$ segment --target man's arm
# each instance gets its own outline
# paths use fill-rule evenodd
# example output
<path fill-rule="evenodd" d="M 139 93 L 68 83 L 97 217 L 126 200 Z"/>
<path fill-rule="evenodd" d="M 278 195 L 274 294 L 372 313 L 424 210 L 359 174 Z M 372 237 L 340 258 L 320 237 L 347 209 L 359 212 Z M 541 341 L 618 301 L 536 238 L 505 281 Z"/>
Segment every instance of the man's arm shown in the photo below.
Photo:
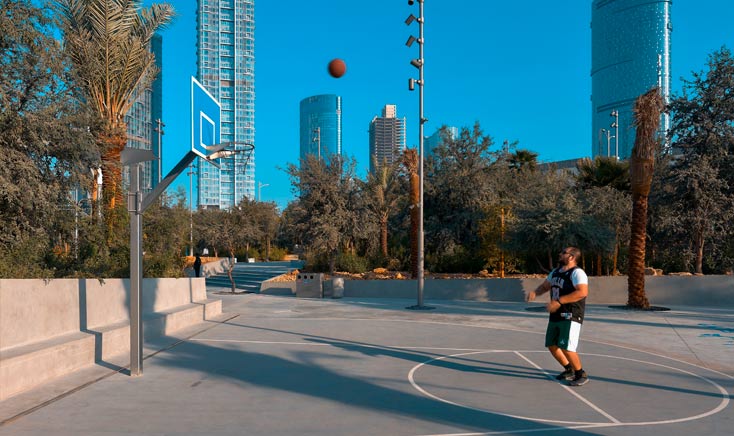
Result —
<path fill-rule="evenodd" d="M 526 295 L 526 301 L 532 301 L 538 296 L 550 291 L 551 287 L 551 283 L 546 279 L 533 291 L 528 292 Z"/>
<path fill-rule="evenodd" d="M 588 284 L 579 284 L 575 286 L 575 291 L 569 294 L 562 296 L 558 299 L 552 301 L 547 304 L 547 310 L 551 313 L 556 311 L 560 308 L 562 304 L 566 304 L 573 303 L 579 301 L 584 298 L 588 295 Z"/>

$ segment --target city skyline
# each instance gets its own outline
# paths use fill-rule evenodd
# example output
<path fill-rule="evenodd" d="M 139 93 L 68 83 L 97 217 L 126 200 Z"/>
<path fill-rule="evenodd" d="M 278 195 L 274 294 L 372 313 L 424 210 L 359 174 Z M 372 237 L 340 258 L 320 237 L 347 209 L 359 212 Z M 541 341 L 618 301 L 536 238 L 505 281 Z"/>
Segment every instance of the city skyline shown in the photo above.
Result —
<path fill-rule="evenodd" d="M 235 149 L 243 152 L 217 161 L 219 167 L 200 158 L 196 160 L 197 172 L 197 206 L 227 209 L 234 207 L 244 198 L 255 199 L 255 151 L 247 148 L 255 139 L 255 75 L 254 66 L 255 58 L 254 35 L 254 0 L 197 0 L 198 9 L 196 26 L 197 40 L 197 79 L 221 104 L 220 141 L 225 142 L 235 142 Z"/>
<path fill-rule="evenodd" d="M 591 155 L 591 0 L 572 0 L 558 5 L 535 1 L 532 5 L 459 0 L 449 3 L 425 0 L 426 68 L 425 104 L 427 136 L 444 124 L 470 128 L 477 120 L 494 141 L 493 149 L 500 149 L 504 140 L 519 141 L 518 147 L 538 152 L 540 161 L 563 160 Z M 418 71 L 408 63 L 418 55 L 415 43 L 410 49 L 404 45 L 410 35 L 417 35 L 417 25 L 405 26 L 405 17 L 417 13 L 417 6 L 408 6 L 407 1 L 377 0 L 365 11 L 354 4 L 315 0 L 306 4 L 296 3 L 284 8 L 272 2 L 255 2 L 257 63 L 256 142 L 258 157 L 256 181 L 270 185 L 262 190 L 263 201 L 274 201 L 283 208 L 293 197 L 289 178 L 284 171 L 288 163 L 299 162 L 299 100 L 314 94 L 338 94 L 344 99 L 343 154 L 358 160 L 358 175 L 365 176 L 368 166 L 368 124 L 378 107 L 394 102 L 406 118 L 406 146 L 417 147 L 417 92 L 408 91 L 408 79 Z M 189 76 L 195 75 L 195 5 L 181 0 L 172 1 L 180 16 L 163 34 L 164 58 L 164 175 L 178 161 L 190 144 L 188 93 Z M 676 0 L 671 7 L 672 25 L 671 85 L 673 94 L 680 93 L 680 77 L 691 78 L 691 72 L 704 70 L 707 55 L 723 46 L 734 46 L 734 35 L 729 29 L 727 17 L 734 16 L 734 3 L 723 0 Z M 337 80 L 327 75 L 326 66 L 332 58 L 343 58 L 348 66 L 345 76 Z M 174 184 L 188 189 L 188 179 L 182 176 Z"/>
<path fill-rule="evenodd" d="M 369 168 L 370 172 L 375 172 L 379 166 L 386 165 L 391 166 L 400 159 L 400 153 L 406 148 L 405 125 L 405 118 L 398 117 L 397 105 L 387 104 L 382 109 L 380 116 L 375 116 L 370 123 L 369 130 Z"/>
<path fill-rule="evenodd" d="M 671 0 L 660 0 L 654 3 L 647 0 L 594 0 L 592 12 L 592 107 L 591 156 L 615 156 L 621 159 L 630 158 L 634 143 L 635 135 L 633 108 L 636 98 L 654 86 L 658 86 L 665 102 L 670 100 L 670 38 L 672 27 L 670 19 Z M 664 137 L 670 129 L 668 114 L 662 114 L 660 133 Z M 619 32 L 624 25 L 629 31 Z"/>
<path fill-rule="evenodd" d="M 308 154 L 316 155 L 319 159 L 334 155 L 342 155 L 342 97 L 332 94 L 321 94 L 307 97 L 300 101 L 300 121 L 299 125 L 300 131 L 300 144 L 299 159 L 304 160 Z"/>

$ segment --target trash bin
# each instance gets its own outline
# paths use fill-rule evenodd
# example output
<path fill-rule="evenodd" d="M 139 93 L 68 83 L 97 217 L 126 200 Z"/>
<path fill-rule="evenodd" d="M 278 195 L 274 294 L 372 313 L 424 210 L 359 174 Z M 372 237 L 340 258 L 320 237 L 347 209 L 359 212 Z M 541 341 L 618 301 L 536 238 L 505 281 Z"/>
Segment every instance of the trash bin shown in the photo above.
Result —
<path fill-rule="evenodd" d="M 344 278 L 339 277 L 337 278 L 333 278 L 332 281 L 332 293 L 331 298 L 342 298 L 344 295 Z"/>
<path fill-rule="evenodd" d="M 323 273 L 298 273 L 296 281 L 296 296 L 300 298 L 323 298 Z"/>

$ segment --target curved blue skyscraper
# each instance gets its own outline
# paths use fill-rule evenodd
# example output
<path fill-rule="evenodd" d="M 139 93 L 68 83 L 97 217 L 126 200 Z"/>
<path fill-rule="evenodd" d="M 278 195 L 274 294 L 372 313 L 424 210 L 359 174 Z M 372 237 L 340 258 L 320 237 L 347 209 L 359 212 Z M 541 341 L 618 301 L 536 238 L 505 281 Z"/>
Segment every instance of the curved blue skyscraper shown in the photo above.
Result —
<path fill-rule="evenodd" d="M 593 0 L 592 5 L 591 23 L 592 33 L 592 156 L 615 156 L 626 160 L 631 154 L 635 136 L 632 108 L 636 98 L 654 86 L 661 87 L 666 103 L 670 94 L 670 54 L 672 25 L 670 19 L 671 0 Z M 669 115 L 664 115 L 661 120 L 661 134 L 667 133 L 669 126 Z"/>
<path fill-rule="evenodd" d="M 304 159 L 308 154 L 327 159 L 329 155 L 341 155 L 342 149 L 342 101 L 340 96 L 329 94 L 306 97 L 300 103 L 300 159 Z"/>

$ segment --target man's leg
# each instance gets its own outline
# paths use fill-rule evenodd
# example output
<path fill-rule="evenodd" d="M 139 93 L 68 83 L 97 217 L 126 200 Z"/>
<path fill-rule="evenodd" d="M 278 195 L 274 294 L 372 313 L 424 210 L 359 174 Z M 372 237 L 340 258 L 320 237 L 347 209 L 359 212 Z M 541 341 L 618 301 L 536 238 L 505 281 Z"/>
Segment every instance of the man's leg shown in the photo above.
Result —
<path fill-rule="evenodd" d="M 566 353 L 557 346 L 553 345 L 547 347 L 553 356 L 562 366 L 566 367 L 569 363 L 570 360 L 565 353 Z M 575 370 L 575 365 L 574 368 Z M 572 363 L 573 366 L 573 362 Z"/>
<path fill-rule="evenodd" d="M 566 360 L 568 362 L 570 362 L 574 370 L 574 371 L 578 371 L 582 369 L 581 361 L 577 353 L 571 351 L 563 350 L 559 350 Z"/>

